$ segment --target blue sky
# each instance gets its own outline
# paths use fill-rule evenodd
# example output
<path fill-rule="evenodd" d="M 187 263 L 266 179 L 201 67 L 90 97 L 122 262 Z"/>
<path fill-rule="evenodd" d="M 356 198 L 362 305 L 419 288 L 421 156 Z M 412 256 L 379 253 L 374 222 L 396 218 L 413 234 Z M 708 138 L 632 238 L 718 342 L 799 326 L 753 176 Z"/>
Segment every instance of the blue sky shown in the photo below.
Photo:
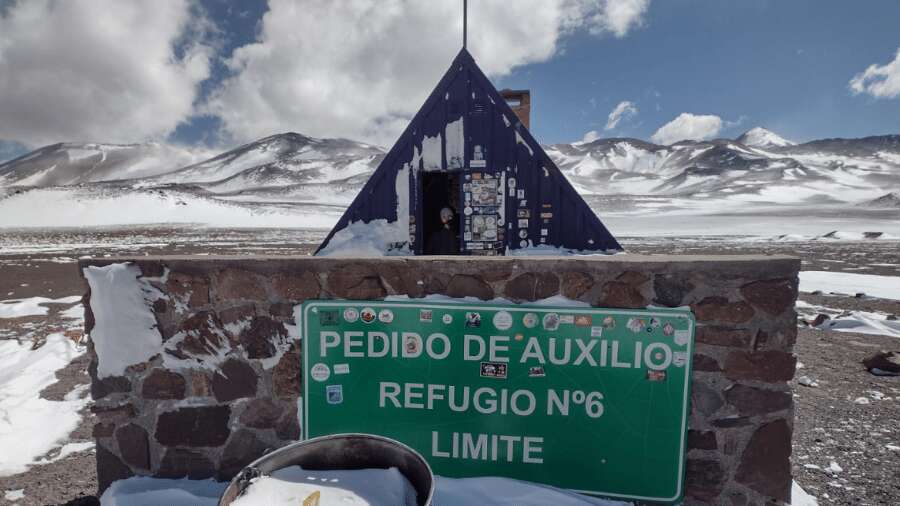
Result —
<path fill-rule="evenodd" d="M 651 3 L 644 26 L 623 37 L 598 39 L 582 33 L 565 42 L 565 53 L 545 62 L 516 69 L 512 74 L 494 81 L 500 86 L 533 89 L 533 130 L 544 143 L 577 139 L 587 130 L 603 130 L 610 110 L 621 100 L 633 101 L 640 111 L 635 120 L 620 125 L 613 135 L 649 138 L 656 129 L 682 112 L 714 114 L 738 125 L 724 128 L 721 135 L 733 137 L 752 127 L 763 126 L 797 142 L 828 137 L 854 137 L 900 133 L 900 100 L 852 94 L 847 81 L 874 62 L 890 62 L 900 45 L 900 2 L 878 1 L 857 2 L 826 0 L 756 0 L 749 2 L 710 0 L 674 0 Z"/>
<path fill-rule="evenodd" d="M 0 0 L 0 76 L 0 125 L 0 161 L 37 147 L 59 141 L 135 142 L 151 140 L 221 149 L 277 132 L 294 131 L 321 137 L 346 137 L 388 146 L 424 100 L 460 46 L 459 0 L 406 1 L 402 0 L 284 0 L 232 2 L 224 0 L 172 0 L 161 4 L 148 0 L 103 5 L 91 0 L 58 3 L 44 0 L 17 3 Z M 648 138 L 681 114 L 705 115 L 705 137 L 732 137 L 760 125 L 794 141 L 900 133 L 900 2 L 884 0 L 853 2 L 842 0 L 519 0 L 470 0 L 470 50 L 498 87 L 532 89 L 532 131 L 542 143 L 575 142 L 592 130 L 602 137 Z M 612 110 L 627 100 L 631 107 L 614 128 L 606 128 Z M 849 83 L 872 65 L 876 67 L 855 93 Z"/>

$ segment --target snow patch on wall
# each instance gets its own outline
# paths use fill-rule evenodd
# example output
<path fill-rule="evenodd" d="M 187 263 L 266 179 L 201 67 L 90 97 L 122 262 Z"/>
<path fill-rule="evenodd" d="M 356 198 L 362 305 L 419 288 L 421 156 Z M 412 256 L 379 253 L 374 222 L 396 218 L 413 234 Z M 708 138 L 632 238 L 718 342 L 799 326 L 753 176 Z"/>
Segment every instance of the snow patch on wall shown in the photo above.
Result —
<path fill-rule="evenodd" d="M 458 169 L 464 167 L 465 160 L 464 139 L 464 128 L 463 119 L 461 116 L 458 120 L 448 123 L 445 128 L 446 148 L 446 164 L 448 169 Z"/>
<path fill-rule="evenodd" d="M 157 328 L 156 320 L 151 308 L 152 302 L 164 296 L 145 280 L 139 279 L 142 271 L 136 266 L 127 262 L 100 267 L 92 266 L 84 268 L 84 275 L 91 288 L 91 307 L 95 320 L 95 325 L 90 335 L 98 360 L 98 378 L 123 375 L 128 366 L 141 363 L 162 352 L 162 338 Z"/>
<path fill-rule="evenodd" d="M 432 137 L 424 136 L 422 142 L 422 149 L 423 171 L 440 171 L 442 168 L 442 151 L 441 147 L 442 141 L 441 133 Z M 417 158 L 415 154 L 411 163 L 412 167 L 418 169 L 418 164 L 414 163 Z"/>

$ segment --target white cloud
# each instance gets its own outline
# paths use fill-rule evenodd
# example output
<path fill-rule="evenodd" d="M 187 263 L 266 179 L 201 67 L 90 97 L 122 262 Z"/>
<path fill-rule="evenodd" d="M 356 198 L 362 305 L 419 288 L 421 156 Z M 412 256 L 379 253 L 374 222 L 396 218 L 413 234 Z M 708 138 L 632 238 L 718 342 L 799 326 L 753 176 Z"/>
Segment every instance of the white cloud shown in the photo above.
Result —
<path fill-rule="evenodd" d="M 617 37 L 624 37 L 631 29 L 643 25 L 643 15 L 649 7 L 650 0 L 575 0 L 568 3 L 574 4 L 572 8 L 577 12 L 579 16 L 586 20 L 589 31 L 594 34 L 610 33 Z"/>
<path fill-rule="evenodd" d="M 585 133 L 581 141 L 583 143 L 589 143 L 599 139 L 601 137 L 599 133 L 595 130 L 593 130 L 586 133 Z"/>
<path fill-rule="evenodd" d="M 631 101 L 622 101 L 610 112 L 606 126 L 605 125 L 605 130 L 611 130 L 615 128 L 621 120 L 635 116 L 638 112 L 637 108 Z"/>
<path fill-rule="evenodd" d="M 864 72 L 858 74 L 852 78 L 849 85 L 854 94 L 867 93 L 876 98 L 894 98 L 900 96 L 900 49 L 898 49 L 894 59 L 890 62 L 884 65 L 871 64 Z"/>
<path fill-rule="evenodd" d="M 683 113 L 668 123 L 659 128 L 651 137 L 652 141 L 658 144 L 668 145 L 683 140 L 705 140 L 715 137 L 719 133 L 723 126 L 723 122 L 721 118 L 714 115 L 696 115 L 689 113 Z"/>
<path fill-rule="evenodd" d="M 216 90 L 207 105 L 208 113 L 222 117 L 224 130 L 240 142 L 281 131 L 292 130 L 322 137 L 348 137 L 390 146 L 431 91 L 461 45 L 462 20 L 459 0 L 406 1 L 402 0 L 308 0 L 301 5 L 291 0 L 272 0 L 262 21 L 257 42 L 236 49 L 228 63 L 235 74 Z M 548 60 L 558 51 L 562 38 L 578 30 L 621 36 L 641 24 L 649 0 L 482 0 L 469 5 L 469 49 L 487 75 L 502 76 L 517 66 Z"/>
<path fill-rule="evenodd" d="M 204 42 L 209 24 L 190 0 L 144 1 L 94 0 L 75 1 L 28 0 L 13 3 L 0 13 L 0 139 L 14 140 L 33 146 L 62 141 L 91 140 L 110 142 L 127 142 L 164 137 L 192 114 L 199 84 L 208 77 L 212 48 Z"/>

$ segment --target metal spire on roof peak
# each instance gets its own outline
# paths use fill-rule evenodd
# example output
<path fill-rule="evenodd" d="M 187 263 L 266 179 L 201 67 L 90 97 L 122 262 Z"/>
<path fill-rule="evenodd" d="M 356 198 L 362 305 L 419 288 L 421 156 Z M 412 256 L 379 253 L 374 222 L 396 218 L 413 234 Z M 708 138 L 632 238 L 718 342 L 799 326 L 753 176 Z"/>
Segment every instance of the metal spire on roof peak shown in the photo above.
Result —
<path fill-rule="evenodd" d="M 464 16 L 463 23 L 463 47 L 465 50 L 467 43 L 467 0 L 463 0 L 463 18 Z"/>

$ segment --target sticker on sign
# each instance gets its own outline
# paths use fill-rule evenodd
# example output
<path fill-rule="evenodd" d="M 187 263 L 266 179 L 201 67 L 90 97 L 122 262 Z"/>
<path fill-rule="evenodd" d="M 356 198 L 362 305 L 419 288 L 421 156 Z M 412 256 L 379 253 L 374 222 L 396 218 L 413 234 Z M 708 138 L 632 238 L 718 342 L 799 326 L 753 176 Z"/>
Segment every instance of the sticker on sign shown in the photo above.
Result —
<path fill-rule="evenodd" d="M 436 474 L 450 477 L 501 476 L 542 483 L 592 494 L 641 501 L 676 502 L 682 497 L 694 322 L 691 312 L 677 309 L 626 310 L 518 305 L 356 301 L 306 301 L 302 314 L 304 388 L 303 425 L 306 437 L 346 432 L 376 433 L 402 441 L 425 455 Z M 313 313 L 343 315 L 347 308 L 361 308 L 360 318 L 310 318 Z M 346 390 L 327 381 L 352 369 L 352 382 Z"/>

